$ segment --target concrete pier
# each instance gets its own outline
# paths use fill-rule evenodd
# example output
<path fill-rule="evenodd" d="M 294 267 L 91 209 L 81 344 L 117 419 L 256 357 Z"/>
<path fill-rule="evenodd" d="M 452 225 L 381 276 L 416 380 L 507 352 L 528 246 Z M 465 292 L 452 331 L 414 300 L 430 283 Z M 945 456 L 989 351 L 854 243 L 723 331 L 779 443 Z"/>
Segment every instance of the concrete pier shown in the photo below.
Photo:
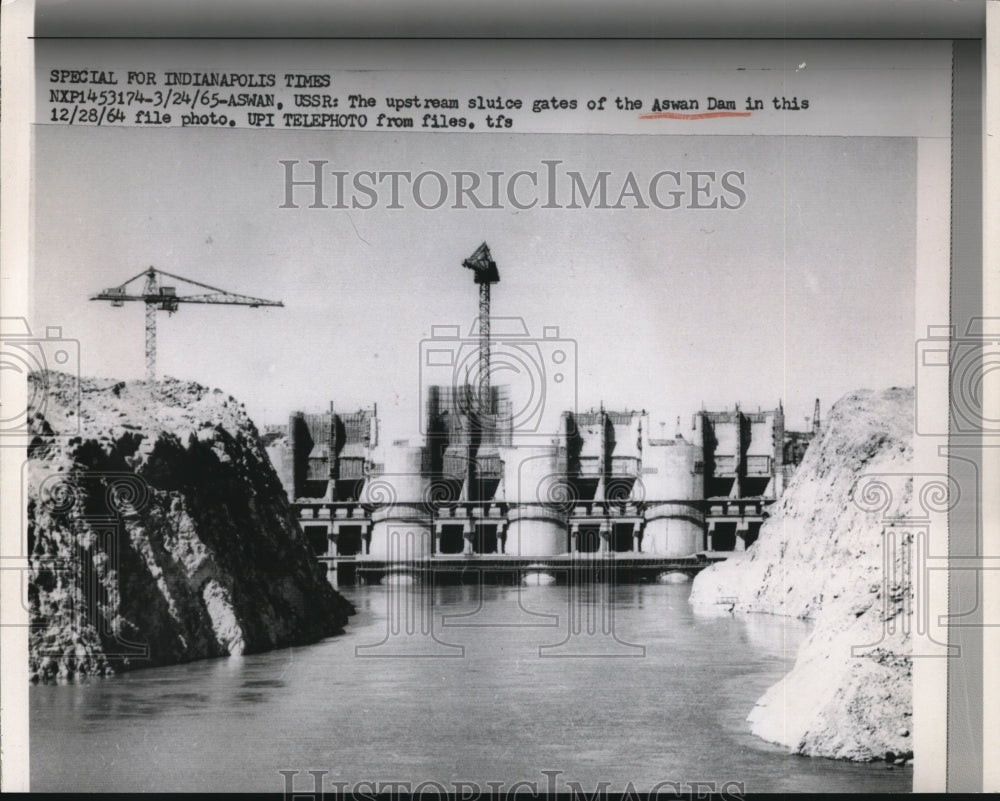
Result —
<path fill-rule="evenodd" d="M 551 447 L 509 449 L 504 465 L 504 485 L 509 505 L 506 553 L 517 556 L 544 556 L 566 553 L 569 549 L 566 519 L 572 491 L 559 464 L 557 450 Z"/>
<path fill-rule="evenodd" d="M 677 436 L 675 439 L 652 443 L 644 454 L 644 467 L 643 484 L 647 502 L 644 513 L 642 552 L 667 556 L 687 556 L 705 548 L 705 515 L 699 500 L 703 497 L 702 448 Z M 660 498 L 667 502 L 656 502 Z"/>
<path fill-rule="evenodd" d="M 385 471 L 365 484 L 362 494 L 362 502 L 373 504 L 371 541 L 368 553 L 370 557 L 396 561 L 406 561 L 428 557 L 433 553 L 434 529 L 428 502 L 430 482 L 423 469 L 423 448 L 399 445 L 389 451 Z"/>

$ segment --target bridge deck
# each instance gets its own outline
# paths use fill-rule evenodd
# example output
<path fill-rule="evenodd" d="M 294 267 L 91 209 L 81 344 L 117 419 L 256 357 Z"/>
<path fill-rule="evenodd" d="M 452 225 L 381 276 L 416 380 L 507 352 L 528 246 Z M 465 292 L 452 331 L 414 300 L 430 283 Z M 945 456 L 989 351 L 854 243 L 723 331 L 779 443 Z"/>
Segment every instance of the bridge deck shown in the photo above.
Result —
<path fill-rule="evenodd" d="M 369 582 L 379 580 L 389 573 L 407 573 L 417 577 L 429 575 L 445 581 L 508 581 L 533 572 L 552 573 L 557 579 L 571 575 L 589 574 L 599 581 L 601 576 L 613 575 L 615 580 L 627 582 L 649 580 L 664 572 L 677 572 L 694 575 L 710 565 L 726 559 L 728 555 L 707 554 L 703 557 L 665 557 L 658 554 L 624 553 L 578 553 L 539 557 L 499 554 L 467 555 L 440 555 L 405 561 L 391 561 L 363 556 L 319 557 L 341 581 L 349 582 L 357 577 Z"/>

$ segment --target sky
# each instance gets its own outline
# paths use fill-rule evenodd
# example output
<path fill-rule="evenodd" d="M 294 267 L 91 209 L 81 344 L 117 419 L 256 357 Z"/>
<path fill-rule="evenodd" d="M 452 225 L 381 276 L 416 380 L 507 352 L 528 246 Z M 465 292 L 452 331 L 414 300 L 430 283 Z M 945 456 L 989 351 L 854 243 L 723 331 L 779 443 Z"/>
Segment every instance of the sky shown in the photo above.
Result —
<path fill-rule="evenodd" d="M 564 407 L 647 409 L 653 429 L 705 408 L 772 408 L 783 401 L 788 428 L 803 428 L 818 396 L 824 410 L 850 390 L 913 384 L 917 141 L 908 138 L 842 137 L 458 134 L 108 129 L 36 127 L 35 233 L 32 260 L 31 322 L 36 332 L 53 325 L 80 342 L 80 374 L 132 379 L 144 375 L 144 304 L 111 305 L 87 300 L 91 294 L 124 281 L 149 265 L 238 293 L 283 300 L 283 309 L 182 305 L 177 315 L 158 314 L 158 373 L 219 387 L 243 401 L 257 425 L 282 422 L 294 410 L 354 409 L 377 402 L 386 437 L 403 438 L 419 432 L 421 383 L 449 383 L 425 365 L 435 326 L 459 325 L 466 340 L 477 312 L 477 287 L 461 262 L 486 240 L 502 275 L 492 294 L 493 317 L 521 318 L 538 346 L 496 347 L 495 368 L 514 367 L 532 357 L 545 363 L 542 427 L 551 427 Z M 606 169 L 617 186 L 630 170 L 641 177 L 663 170 L 742 170 L 747 200 L 739 209 L 423 209 L 410 202 L 405 209 L 284 209 L 283 159 L 322 159 L 341 170 L 538 171 L 546 158 L 589 176 Z M 554 384 L 553 350 L 568 354 L 564 381 Z M 514 377 L 515 409 L 529 405 Z M 540 338 L 557 326 L 559 345 Z M 443 346 L 466 352 L 461 340 Z"/>

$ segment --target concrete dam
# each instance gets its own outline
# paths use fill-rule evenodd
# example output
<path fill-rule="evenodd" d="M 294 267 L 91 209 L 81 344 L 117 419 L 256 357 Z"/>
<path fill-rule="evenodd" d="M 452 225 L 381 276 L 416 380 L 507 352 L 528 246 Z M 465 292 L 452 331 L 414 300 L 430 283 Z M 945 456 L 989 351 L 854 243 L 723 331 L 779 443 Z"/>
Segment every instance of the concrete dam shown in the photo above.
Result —
<path fill-rule="evenodd" d="M 528 567 L 598 557 L 611 558 L 632 576 L 669 570 L 691 573 L 754 542 L 762 523 L 800 459 L 811 432 L 785 432 L 783 410 L 697 412 L 685 430 L 679 422 L 673 437 L 651 436 L 648 412 L 604 410 L 562 413 L 559 429 L 547 444 L 517 445 L 499 413 L 490 426 L 478 425 L 467 402 L 473 388 L 428 387 L 426 435 L 380 445 L 376 407 L 340 414 L 333 405 L 322 414 L 293 413 L 286 426 L 273 427 L 264 434 L 267 450 L 317 556 L 343 576 L 381 576 L 389 565 L 429 560 L 440 573 L 459 574 L 473 558 L 479 570 L 524 572 Z M 494 408 L 503 408 L 502 388 L 493 387 Z"/>
<path fill-rule="evenodd" d="M 458 329 L 433 337 L 421 364 L 450 383 L 427 382 L 420 394 L 421 437 L 380 443 L 377 407 L 343 413 L 332 404 L 321 414 L 292 413 L 287 425 L 265 431 L 267 450 L 313 549 L 340 577 L 344 566 L 367 578 L 382 577 L 394 565 L 411 564 L 414 571 L 460 575 L 473 559 L 497 572 L 523 570 L 564 556 L 575 566 L 587 559 L 616 559 L 634 570 L 697 572 L 711 560 L 751 545 L 818 425 L 818 401 L 811 432 L 786 432 L 782 406 L 766 411 L 699 411 L 686 429 L 678 416 L 674 436 L 651 436 L 647 411 L 598 409 L 562 411 L 555 431 L 539 430 L 539 408 L 546 399 L 546 358 L 551 359 L 553 383 L 565 382 L 572 346 L 550 325 L 539 339 L 530 337 L 520 318 L 491 318 L 491 287 L 500 281 L 499 270 L 485 241 L 462 265 L 471 271 L 478 290 L 478 318 L 466 340 Z M 509 385 L 495 386 L 491 378 L 510 366 L 497 364 L 495 348 L 517 350 L 517 373 L 526 373 L 525 406 L 514 406 Z M 523 328 L 492 335 L 493 325 L 517 320 Z"/>

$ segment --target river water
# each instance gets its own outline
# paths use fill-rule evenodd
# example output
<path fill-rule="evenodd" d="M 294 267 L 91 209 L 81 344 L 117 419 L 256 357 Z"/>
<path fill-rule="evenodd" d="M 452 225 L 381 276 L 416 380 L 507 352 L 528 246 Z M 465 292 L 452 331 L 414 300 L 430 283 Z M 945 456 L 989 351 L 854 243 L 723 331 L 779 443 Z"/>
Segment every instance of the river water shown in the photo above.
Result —
<path fill-rule="evenodd" d="M 562 792 L 570 789 L 624 791 L 631 780 L 636 790 L 698 790 L 694 782 L 709 782 L 721 790 L 753 792 L 826 791 L 909 791 L 911 768 L 889 770 L 881 763 L 863 765 L 794 756 L 751 735 L 745 720 L 756 699 L 788 670 L 807 629 L 803 622 L 762 615 L 695 614 L 688 604 L 690 585 L 643 584 L 589 587 L 557 584 L 522 588 L 495 586 L 408 587 L 358 586 L 340 590 L 358 606 L 346 634 L 306 647 L 134 672 L 117 678 L 30 689 L 32 790 L 131 791 L 313 791 L 318 776 L 321 789 L 371 792 L 366 782 L 438 782 L 447 790 L 465 792 L 459 782 L 506 788 L 521 780 Z"/>

